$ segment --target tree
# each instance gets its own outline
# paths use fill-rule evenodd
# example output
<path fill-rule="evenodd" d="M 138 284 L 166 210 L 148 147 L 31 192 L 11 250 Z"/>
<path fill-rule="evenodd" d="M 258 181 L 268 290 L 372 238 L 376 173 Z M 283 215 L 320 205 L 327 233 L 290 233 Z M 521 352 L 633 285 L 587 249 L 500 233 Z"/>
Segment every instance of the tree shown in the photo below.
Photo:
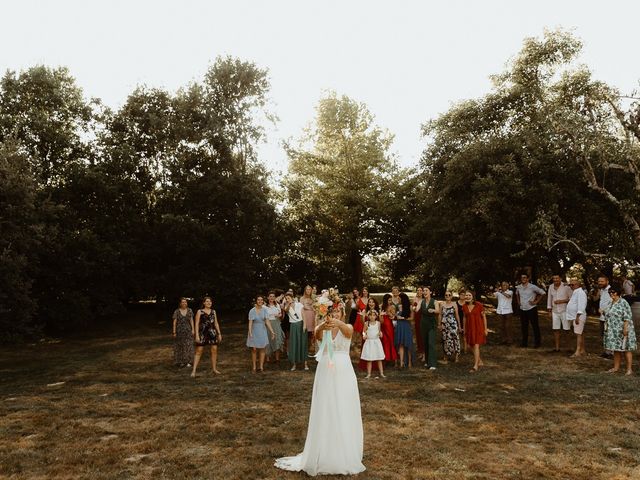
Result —
<path fill-rule="evenodd" d="M 289 232 L 298 232 L 287 254 L 290 263 L 286 267 L 291 277 L 302 283 L 308 281 L 338 282 L 349 287 L 363 284 L 362 262 L 364 257 L 387 251 L 396 232 L 392 230 L 394 206 L 398 203 L 396 197 L 401 175 L 389 153 L 393 137 L 387 132 L 375 126 L 373 117 L 365 105 L 345 96 L 339 97 L 332 92 L 318 104 L 315 125 L 309 129 L 297 145 L 286 145 L 290 161 L 288 175 L 285 181 L 287 204 L 284 215 L 291 221 L 293 227 Z"/>
<path fill-rule="evenodd" d="M 638 164 L 638 150 L 621 133 L 612 104 L 618 105 L 615 90 L 593 79 L 586 68 L 573 63 L 581 48 L 580 41 L 563 31 L 546 32 L 543 39 L 527 39 L 522 49 L 503 74 L 495 76 L 493 92 L 480 99 L 461 102 L 423 128 L 430 141 L 422 160 L 423 218 L 411 228 L 407 240 L 408 249 L 423 242 L 414 252 L 419 264 L 428 265 L 437 277 L 457 276 L 473 286 L 495 282 L 499 277 L 512 279 L 517 267 L 533 266 L 542 273 L 569 268 L 573 263 L 607 253 L 619 258 L 630 258 L 637 254 L 628 216 L 637 217 L 637 197 L 631 172 Z M 612 193 L 619 204 L 607 196 Z"/>
<path fill-rule="evenodd" d="M 19 140 L 20 145 L 32 163 L 31 167 L 43 185 L 55 184 L 63 180 L 66 169 L 70 164 L 89 160 L 91 149 L 91 139 L 98 115 L 94 108 L 98 102 L 87 102 L 67 68 L 52 69 L 44 66 L 37 66 L 19 73 L 8 71 L 0 81 L 0 143 L 12 138 Z"/>
<path fill-rule="evenodd" d="M 0 222 L 2 233 L 0 237 L 0 332 L 0 340 L 14 340 L 37 332 L 41 326 L 33 317 L 37 304 L 32 295 L 33 276 L 37 266 L 33 262 L 31 251 L 37 247 L 41 236 L 41 226 L 36 203 L 36 185 L 31 175 L 28 160 L 18 152 L 18 146 L 14 143 L 0 144 Z"/>
<path fill-rule="evenodd" d="M 136 276 L 130 290 L 156 297 L 169 299 L 184 295 L 198 297 L 208 292 L 224 303 L 237 304 L 237 297 L 248 298 L 270 281 L 269 259 L 275 254 L 277 223 L 264 168 L 257 162 L 256 145 L 264 135 L 259 119 L 269 115 L 264 110 L 268 88 L 266 73 L 251 63 L 223 57 L 213 64 L 202 81 L 193 83 L 173 94 L 159 89 L 136 89 L 124 105 L 109 121 L 101 141 L 107 154 L 101 172 L 121 197 L 120 206 L 138 211 L 138 216 L 113 212 L 118 225 L 124 223 L 133 256 L 128 264 Z M 115 204 L 111 199 L 102 207 L 108 210 Z"/>

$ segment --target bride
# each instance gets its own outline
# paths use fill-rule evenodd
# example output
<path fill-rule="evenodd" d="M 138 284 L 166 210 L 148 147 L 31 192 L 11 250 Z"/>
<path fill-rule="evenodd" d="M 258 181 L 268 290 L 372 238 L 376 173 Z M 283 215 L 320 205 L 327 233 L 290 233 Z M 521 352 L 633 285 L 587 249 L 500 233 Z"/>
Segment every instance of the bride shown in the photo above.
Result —
<path fill-rule="evenodd" d="M 316 356 L 318 361 L 313 388 L 310 416 L 304 451 L 296 456 L 276 459 L 275 466 L 281 469 L 293 471 L 303 471 L 312 476 L 320 474 L 356 474 L 365 470 L 362 460 L 363 454 L 363 432 L 359 394 L 356 376 L 349 355 L 351 338 L 353 331 L 352 326 L 343 322 L 341 309 L 334 309 L 327 320 L 317 326 L 315 330 L 315 338 L 322 341 Z"/>

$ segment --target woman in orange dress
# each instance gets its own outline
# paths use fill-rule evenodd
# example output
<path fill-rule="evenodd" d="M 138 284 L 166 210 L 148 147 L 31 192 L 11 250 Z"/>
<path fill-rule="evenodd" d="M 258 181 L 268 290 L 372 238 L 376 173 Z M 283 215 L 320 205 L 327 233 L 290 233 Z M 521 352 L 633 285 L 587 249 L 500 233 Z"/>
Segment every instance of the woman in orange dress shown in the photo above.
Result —
<path fill-rule="evenodd" d="M 481 302 L 475 300 L 472 292 L 468 291 L 465 294 L 465 302 L 463 309 L 465 320 L 465 338 L 468 345 L 473 349 L 474 357 L 474 365 L 470 372 L 477 372 L 483 364 L 480 354 L 480 345 L 486 344 L 487 328 L 487 320 L 483 305 Z"/>

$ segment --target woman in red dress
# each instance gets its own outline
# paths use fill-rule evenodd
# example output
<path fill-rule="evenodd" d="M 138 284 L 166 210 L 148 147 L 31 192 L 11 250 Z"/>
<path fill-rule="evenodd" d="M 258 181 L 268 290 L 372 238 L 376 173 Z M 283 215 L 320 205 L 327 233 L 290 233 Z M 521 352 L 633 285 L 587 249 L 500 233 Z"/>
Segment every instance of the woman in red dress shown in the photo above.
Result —
<path fill-rule="evenodd" d="M 417 349 L 419 358 L 423 362 L 425 361 L 424 352 L 424 340 L 420 330 L 421 314 L 421 307 L 423 296 L 423 287 L 418 287 L 416 291 L 416 295 L 412 304 L 412 312 L 414 321 L 416 338 L 417 340 Z"/>
<path fill-rule="evenodd" d="M 390 317 L 386 311 L 383 311 L 380 317 L 381 331 L 383 335 L 381 339 L 385 355 L 385 361 L 390 362 L 395 362 L 398 358 L 397 352 L 394 344 L 395 332 L 393 323 Z"/>
<path fill-rule="evenodd" d="M 468 345 L 473 349 L 474 357 L 474 365 L 470 372 L 477 372 L 479 368 L 483 365 L 480 355 L 480 345 L 486 344 L 487 326 L 487 320 L 483 305 L 481 302 L 475 300 L 472 292 L 468 291 L 465 294 L 465 302 L 463 309 L 465 320 L 465 338 Z"/>
<path fill-rule="evenodd" d="M 354 324 L 354 331 L 362 334 L 364 326 L 364 322 L 366 318 L 365 313 L 369 300 L 369 293 L 367 287 L 363 287 L 362 291 L 362 295 L 357 299 L 356 306 L 358 313 L 356 320 Z"/>

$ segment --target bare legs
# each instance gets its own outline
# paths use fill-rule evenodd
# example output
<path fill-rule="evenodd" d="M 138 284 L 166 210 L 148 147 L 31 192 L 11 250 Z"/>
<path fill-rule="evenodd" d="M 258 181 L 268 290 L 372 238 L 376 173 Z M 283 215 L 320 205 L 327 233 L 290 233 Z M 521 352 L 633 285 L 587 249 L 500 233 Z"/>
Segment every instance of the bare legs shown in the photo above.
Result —
<path fill-rule="evenodd" d="M 213 373 L 218 374 L 222 373 L 217 369 L 217 345 L 211 345 L 211 361 L 212 369 Z"/>
<path fill-rule="evenodd" d="M 384 374 L 383 367 L 383 361 L 379 360 L 378 359 L 377 364 L 379 373 L 381 377 L 386 378 Z M 367 376 L 364 378 L 370 378 L 371 376 L 373 361 L 368 361 L 367 364 Z"/>
<path fill-rule="evenodd" d="M 256 363 L 258 359 L 259 365 L 259 369 L 262 373 L 264 371 L 265 355 L 265 348 L 257 348 L 253 347 L 251 351 L 252 363 L 252 372 L 255 373 L 256 371 Z"/>
<path fill-rule="evenodd" d="M 306 360 L 304 362 L 304 370 L 309 370 L 308 364 Z M 292 366 L 291 371 L 295 371 L 296 369 L 296 363 L 293 363 Z"/>
<path fill-rule="evenodd" d="M 197 368 L 199 364 L 204 350 L 204 346 L 196 346 L 194 358 L 193 368 L 192 370 L 191 377 L 195 377 Z M 212 369 L 213 373 L 218 374 L 222 373 L 217 369 L 217 345 L 211 345 L 211 361 Z"/>
<path fill-rule="evenodd" d="M 313 356 L 311 351 L 316 349 L 314 347 L 315 343 L 314 332 L 310 331 L 311 332 L 307 332 L 308 340 L 308 353 L 310 357 Z"/>
<path fill-rule="evenodd" d="M 196 371 L 202 355 L 204 348 L 205 347 L 200 346 L 196 346 L 195 350 L 193 367 L 191 375 L 191 377 L 195 377 L 196 375 Z"/>
<path fill-rule="evenodd" d="M 397 354 L 396 366 L 403 368 L 405 367 L 412 368 L 412 357 L 410 347 L 406 347 L 400 343 L 397 348 Z M 407 364 L 405 365 L 405 352 L 407 355 Z"/>
<path fill-rule="evenodd" d="M 480 345 L 478 344 L 474 344 L 476 345 L 472 345 L 474 357 L 474 365 L 470 372 L 477 372 L 482 365 L 483 367 L 483 362 L 480 355 Z"/>
<path fill-rule="evenodd" d="M 581 356 L 586 354 L 586 352 L 584 344 L 584 336 L 581 334 L 576 334 L 576 350 L 574 354 L 570 357 L 576 357 Z"/>
<path fill-rule="evenodd" d="M 622 352 L 618 351 L 614 351 L 613 356 L 614 366 L 607 373 L 615 373 L 620 369 L 622 357 Z M 632 352 L 627 350 L 624 354 L 626 363 L 626 375 L 632 375 Z"/>
<path fill-rule="evenodd" d="M 626 375 L 630 375 L 633 373 L 632 370 L 632 353 L 631 351 L 627 351 L 626 353 L 625 351 L 626 369 Z"/>

